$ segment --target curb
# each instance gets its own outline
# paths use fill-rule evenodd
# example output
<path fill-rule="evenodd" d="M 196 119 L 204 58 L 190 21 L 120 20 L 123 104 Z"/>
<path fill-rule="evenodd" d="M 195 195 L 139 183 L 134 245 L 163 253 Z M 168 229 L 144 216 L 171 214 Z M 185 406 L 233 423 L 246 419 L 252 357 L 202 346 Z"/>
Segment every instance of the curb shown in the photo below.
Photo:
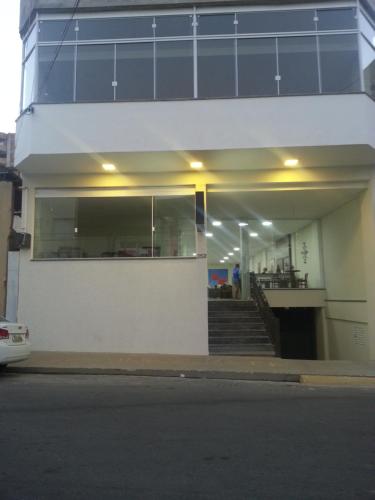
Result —
<path fill-rule="evenodd" d="M 11 374 L 21 373 L 30 374 L 63 375 L 117 375 L 130 376 L 155 377 L 199 379 L 232 380 L 255 381 L 284 382 L 300 383 L 300 375 L 280 373 L 248 373 L 234 372 L 212 371 L 199 371 L 195 370 L 191 371 L 173 370 L 141 369 L 129 370 L 125 369 L 75 368 L 32 367 L 8 367 L 5 372 Z"/>
<path fill-rule="evenodd" d="M 299 380 L 301 384 L 317 385 L 323 385 L 358 386 L 366 386 L 375 387 L 375 377 L 367 376 L 348 376 L 326 375 L 300 375 Z"/>

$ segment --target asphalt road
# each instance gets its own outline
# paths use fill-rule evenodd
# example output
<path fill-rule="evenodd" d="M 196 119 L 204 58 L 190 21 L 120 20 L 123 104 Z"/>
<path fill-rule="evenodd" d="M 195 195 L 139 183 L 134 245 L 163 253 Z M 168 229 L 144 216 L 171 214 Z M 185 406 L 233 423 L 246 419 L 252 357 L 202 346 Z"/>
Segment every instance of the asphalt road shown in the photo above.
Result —
<path fill-rule="evenodd" d="M 319 388 L 293 384 L 106 376 L 70 376 L 1 374 L 0 382 L 0 500 L 44 500 L 181 499 L 288 499 L 375 499 L 375 389 Z"/>

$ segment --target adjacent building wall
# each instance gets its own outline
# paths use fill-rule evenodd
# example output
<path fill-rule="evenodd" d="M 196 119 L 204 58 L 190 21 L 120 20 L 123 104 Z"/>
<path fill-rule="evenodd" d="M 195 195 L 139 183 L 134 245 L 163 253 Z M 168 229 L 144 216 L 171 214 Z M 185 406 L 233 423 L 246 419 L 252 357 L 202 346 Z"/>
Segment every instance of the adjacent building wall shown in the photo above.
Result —
<path fill-rule="evenodd" d="M 0 315 L 5 313 L 7 273 L 8 238 L 11 226 L 12 216 L 12 182 L 0 182 Z"/>
<path fill-rule="evenodd" d="M 341 359 L 366 360 L 370 357 L 369 348 L 369 334 L 367 312 L 366 274 L 371 272 L 371 268 L 365 268 L 363 259 L 364 253 L 362 234 L 361 206 L 363 197 L 361 196 L 331 213 L 322 219 L 322 232 L 325 278 L 327 294 L 326 320 L 328 335 L 330 359 Z"/>

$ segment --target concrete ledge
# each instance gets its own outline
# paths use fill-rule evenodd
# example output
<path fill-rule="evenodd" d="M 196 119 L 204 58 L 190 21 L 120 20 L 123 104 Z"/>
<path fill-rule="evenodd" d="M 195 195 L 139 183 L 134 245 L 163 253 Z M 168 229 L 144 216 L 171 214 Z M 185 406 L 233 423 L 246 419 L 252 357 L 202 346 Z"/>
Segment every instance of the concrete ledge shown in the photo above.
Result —
<path fill-rule="evenodd" d="M 375 377 L 355 376 L 338 376 L 316 375 L 301 375 L 299 380 L 301 384 L 318 385 L 327 385 L 364 386 L 368 386 L 375 387 Z"/>

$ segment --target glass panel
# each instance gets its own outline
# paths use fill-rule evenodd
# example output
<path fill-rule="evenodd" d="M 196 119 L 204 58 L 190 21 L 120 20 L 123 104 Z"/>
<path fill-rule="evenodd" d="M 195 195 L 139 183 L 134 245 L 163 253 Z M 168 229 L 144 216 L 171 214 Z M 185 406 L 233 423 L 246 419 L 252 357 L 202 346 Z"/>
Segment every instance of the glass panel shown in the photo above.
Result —
<path fill-rule="evenodd" d="M 36 43 L 37 39 L 37 31 L 36 24 L 27 38 L 24 43 L 24 57 L 25 59 L 34 47 Z"/>
<path fill-rule="evenodd" d="M 156 29 L 155 33 L 157 37 L 184 36 L 189 36 L 193 34 L 192 20 L 192 16 L 183 16 L 164 16 L 156 17 L 155 23 L 156 25 Z"/>
<path fill-rule="evenodd" d="M 79 40 L 97 40 L 110 39 L 133 38 L 138 38 L 153 37 L 153 30 L 152 26 L 153 22 L 153 17 L 132 17 L 128 18 L 113 18 L 101 19 L 79 20 L 79 31 L 78 36 Z"/>
<path fill-rule="evenodd" d="M 58 48 L 57 46 L 46 46 L 44 47 L 39 47 L 38 51 L 39 65 L 39 85 L 38 98 L 39 102 L 48 103 L 52 103 L 69 102 L 73 100 L 74 74 L 74 47 L 70 46 L 61 46 L 56 61 L 55 59 Z"/>
<path fill-rule="evenodd" d="M 375 47 L 375 29 L 366 18 L 363 14 L 360 14 L 359 22 L 361 32 L 367 39 L 372 46 Z"/>
<path fill-rule="evenodd" d="M 148 100 L 154 98 L 154 80 L 153 43 L 138 43 L 136 44 L 128 44 L 118 45 L 116 50 L 117 58 L 116 73 L 117 83 L 116 98 L 120 100 Z"/>
<path fill-rule="evenodd" d="M 365 91 L 375 99 L 375 51 L 367 41 L 366 39 L 362 38 L 361 46 L 362 54 L 362 59 L 361 57 L 363 67 L 364 81 Z"/>
<path fill-rule="evenodd" d="M 242 13 L 238 13 L 238 24 L 237 29 L 238 33 L 268 33 L 287 32 L 310 31 L 315 31 L 314 12 L 313 10 L 295 10 L 293 11 L 254 12 Z"/>
<path fill-rule="evenodd" d="M 198 84 L 199 88 L 198 93 L 199 97 L 231 97 L 235 96 L 235 49 L 234 40 L 203 40 L 198 42 Z"/>
<path fill-rule="evenodd" d="M 170 196 L 166 197 L 158 196 L 154 198 L 154 256 L 170 257 L 185 256 L 192 256 L 195 251 L 195 201 L 194 196 Z"/>
<path fill-rule="evenodd" d="M 275 79 L 277 72 L 276 47 L 276 40 L 273 38 L 266 38 L 262 39 L 238 39 L 238 76 L 239 96 L 268 96 L 277 95 L 277 83 Z"/>
<path fill-rule="evenodd" d="M 114 95 L 112 83 L 114 80 L 114 45 L 99 45 L 79 46 L 77 60 L 77 82 L 76 97 L 77 101 L 110 101 L 114 99 Z"/>
<path fill-rule="evenodd" d="M 200 35 L 223 34 L 235 34 L 234 14 L 215 14 L 213 15 L 202 15 L 198 16 L 198 24 L 197 33 Z"/>
<path fill-rule="evenodd" d="M 293 37 L 279 38 L 278 42 L 279 62 L 279 70 L 281 78 L 280 83 L 280 95 L 297 94 L 312 94 L 319 93 L 319 81 L 318 68 L 317 45 L 316 36 L 312 37 Z"/>
<path fill-rule="evenodd" d="M 193 75 L 194 71 L 193 58 L 193 41 L 181 41 L 179 42 L 160 42 L 156 44 L 157 54 L 157 98 L 164 99 L 191 98 L 194 96 L 194 88 Z"/>
<path fill-rule="evenodd" d="M 63 40 L 70 41 L 76 39 L 75 25 L 76 25 L 75 21 L 70 19 L 64 19 L 66 20 L 52 21 L 39 21 L 39 42 L 54 41 L 59 42 Z"/>
<path fill-rule="evenodd" d="M 36 49 L 30 55 L 26 62 L 24 63 L 23 76 L 23 88 L 22 109 L 26 108 L 34 101 L 35 85 L 36 71 L 35 73 L 36 57 Z"/>
<path fill-rule="evenodd" d="M 356 8 L 347 8 L 343 9 L 326 9 L 317 11 L 318 23 L 318 30 L 337 30 L 352 29 L 356 29 L 357 25 L 355 15 L 356 17 Z"/>
<path fill-rule="evenodd" d="M 358 42 L 357 35 L 328 35 L 324 36 L 319 36 L 321 71 L 322 87 L 322 91 L 328 93 L 347 93 L 360 91 L 359 57 L 358 50 Z"/>
<path fill-rule="evenodd" d="M 94 258 L 125 257 L 152 257 L 152 197 L 122 197 L 120 198 L 70 198 L 36 199 L 36 218 L 34 258 Z"/>

